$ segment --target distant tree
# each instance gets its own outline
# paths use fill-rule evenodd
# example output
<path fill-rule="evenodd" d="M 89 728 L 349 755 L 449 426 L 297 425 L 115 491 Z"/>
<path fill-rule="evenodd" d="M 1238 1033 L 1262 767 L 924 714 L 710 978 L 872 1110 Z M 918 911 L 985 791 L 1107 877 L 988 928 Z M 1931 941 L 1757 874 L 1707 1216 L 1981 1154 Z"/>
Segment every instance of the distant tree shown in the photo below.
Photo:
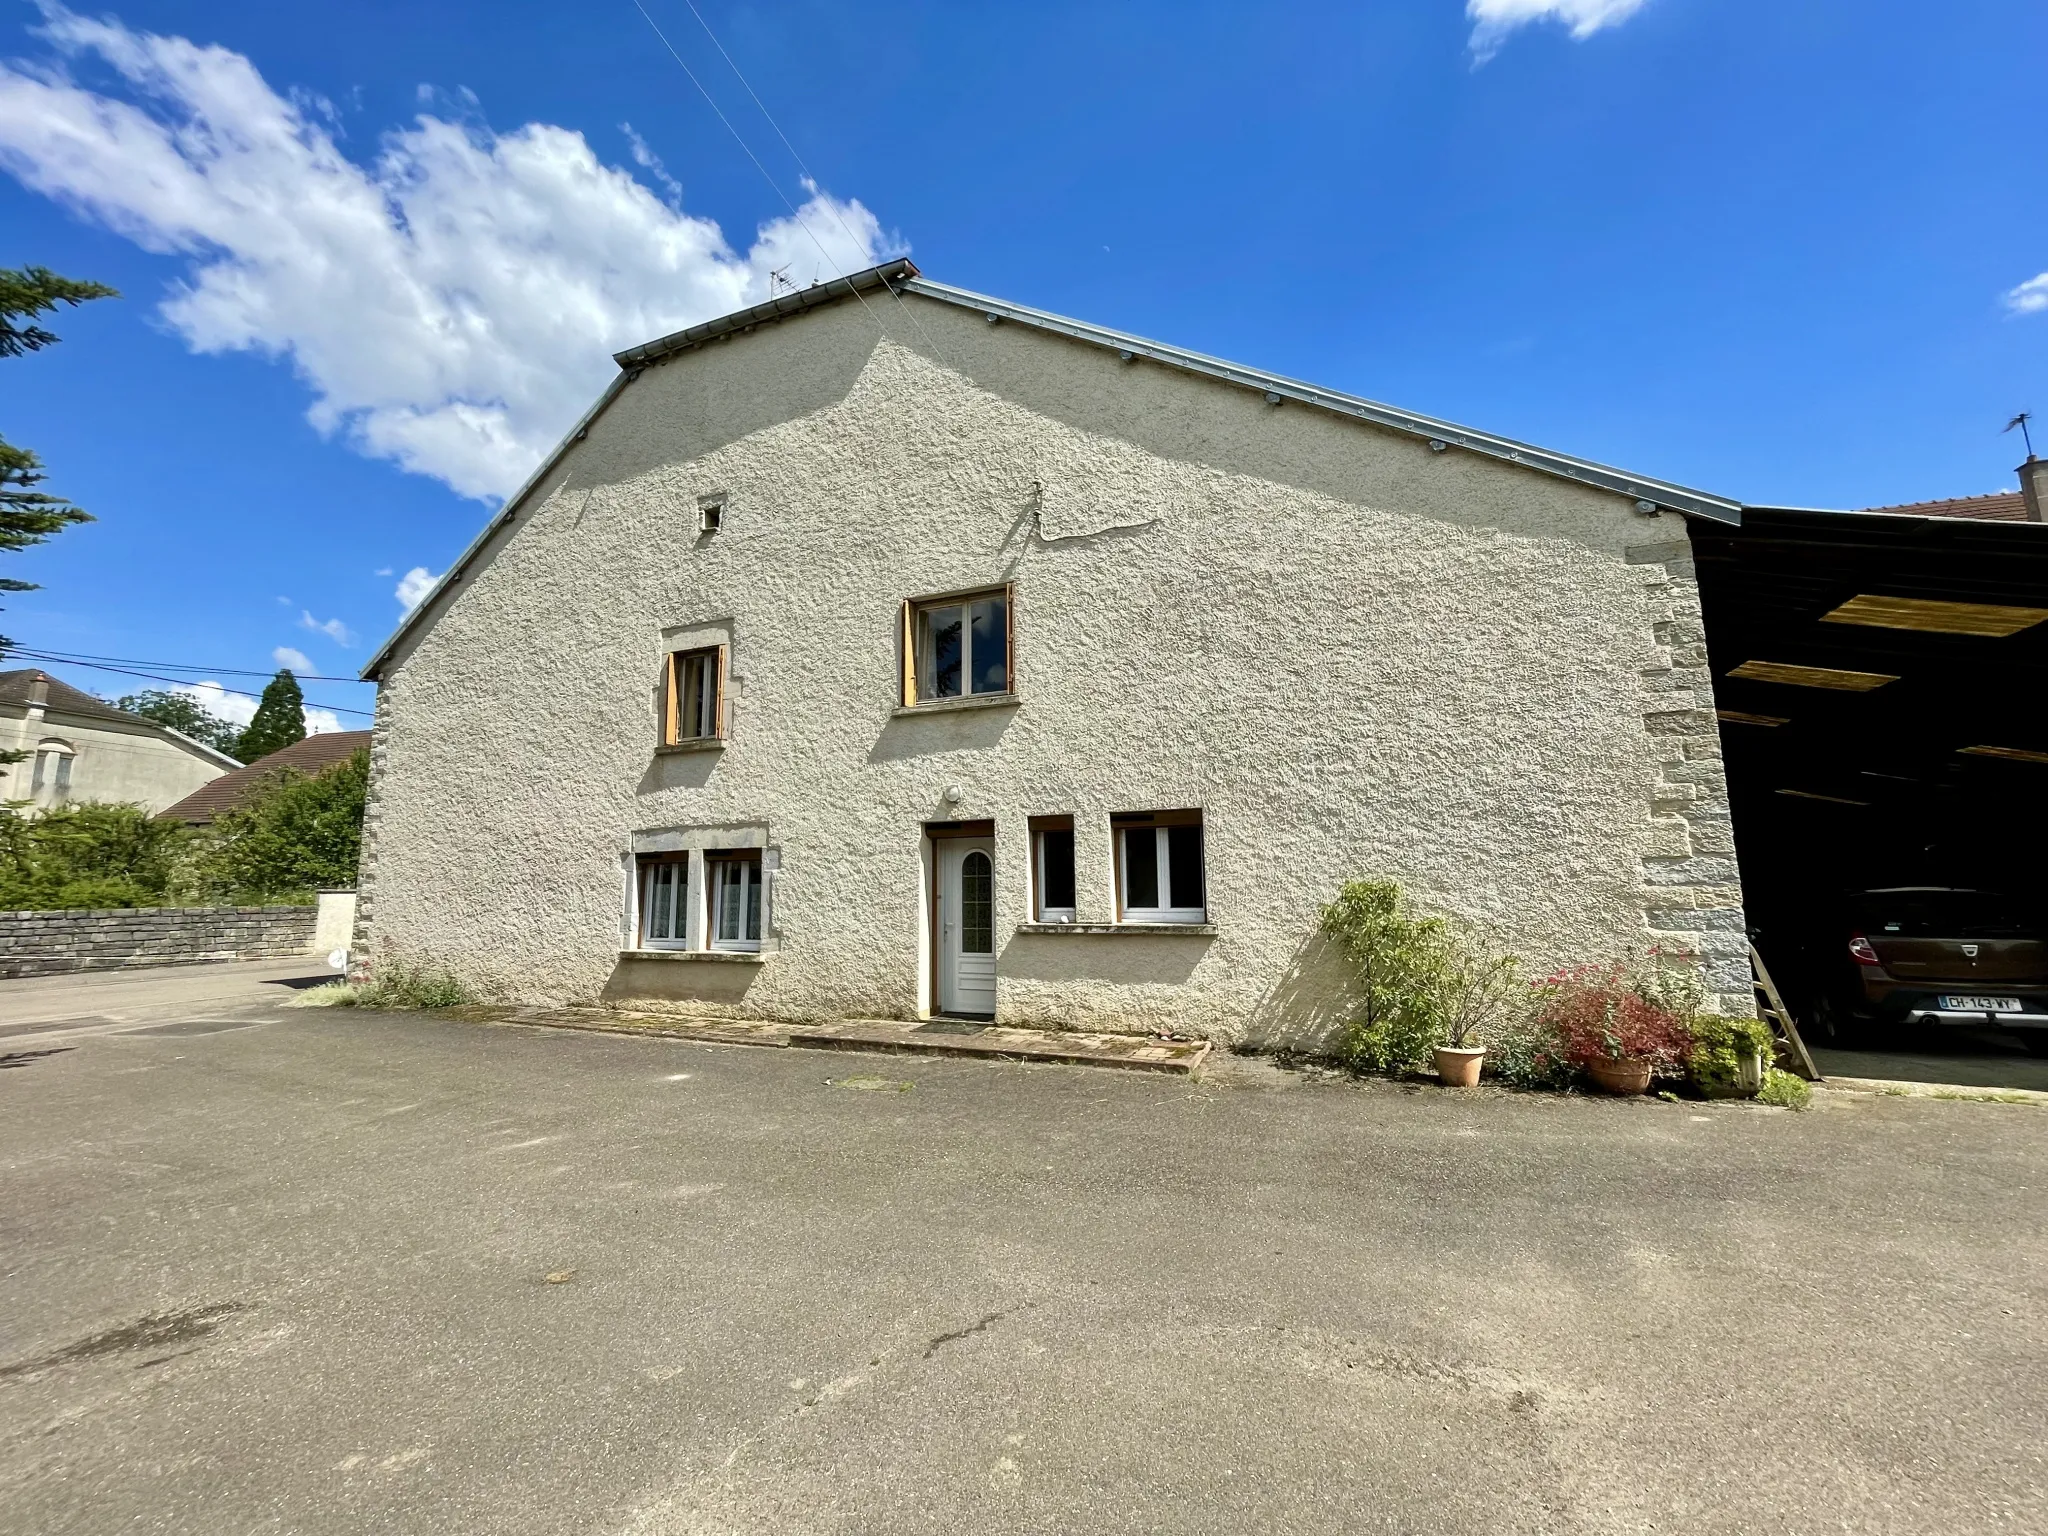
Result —
<path fill-rule="evenodd" d="M 114 707 L 139 715 L 176 730 L 230 755 L 235 755 L 242 728 L 212 713 L 190 695 L 164 690 L 147 690 L 123 696 L 114 701 Z"/>
<path fill-rule="evenodd" d="M 116 296 L 116 290 L 99 283 L 67 279 L 38 266 L 21 269 L 0 268 L 0 358 L 16 357 L 48 347 L 60 338 L 30 321 L 63 305 L 75 306 L 94 299 Z M 0 551 L 12 552 L 37 544 L 69 525 L 91 520 L 86 512 L 66 500 L 33 489 L 45 479 L 40 459 L 30 450 L 12 445 L 0 436 Z M 0 577 L 0 591 L 33 591 L 34 584 Z M 10 642 L 0 636 L 0 654 Z"/>
<path fill-rule="evenodd" d="M 221 816 L 213 825 L 195 862 L 198 887 L 211 899 L 247 903 L 275 900 L 305 900 L 319 887 L 355 885 L 369 772 L 368 751 L 363 750 L 311 777 L 288 769 L 266 777 L 262 787 L 238 808 Z"/>
<path fill-rule="evenodd" d="M 246 764 L 304 739 L 306 735 L 302 690 L 290 669 L 281 669 L 266 686 L 254 715 L 237 740 L 232 754 Z"/>
<path fill-rule="evenodd" d="M 91 520 L 89 514 L 65 500 L 33 489 L 45 479 L 40 460 L 32 451 L 15 446 L 0 435 L 0 552 L 13 552 L 40 543 L 70 524 Z M 0 268 L 0 358 L 19 356 L 55 344 L 59 337 L 29 322 L 63 304 L 74 306 L 93 299 L 115 295 L 116 290 L 101 284 L 67 279 L 38 266 L 21 269 Z M 0 593 L 34 590 L 36 584 L 0 577 Z M 19 762 L 28 755 L 23 751 L 0 751 L 0 766 Z M 0 658 L 12 642 L 0 634 Z"/>

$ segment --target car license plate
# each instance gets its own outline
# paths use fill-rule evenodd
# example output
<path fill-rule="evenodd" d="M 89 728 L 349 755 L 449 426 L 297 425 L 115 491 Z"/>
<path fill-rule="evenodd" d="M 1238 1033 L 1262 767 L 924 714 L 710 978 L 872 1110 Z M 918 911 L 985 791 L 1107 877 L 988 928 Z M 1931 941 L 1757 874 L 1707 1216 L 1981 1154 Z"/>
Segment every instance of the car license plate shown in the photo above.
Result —
<path fill-rule="evenodd" d="M 1954 1011 L 1976 1011 L 1992 1013 L 2017 1013 L 2022 1011 L 2021 1004 L 2017 998 L 1973 995 L 1943 996 L 1941 1003 L 1944 1009 Z"/>

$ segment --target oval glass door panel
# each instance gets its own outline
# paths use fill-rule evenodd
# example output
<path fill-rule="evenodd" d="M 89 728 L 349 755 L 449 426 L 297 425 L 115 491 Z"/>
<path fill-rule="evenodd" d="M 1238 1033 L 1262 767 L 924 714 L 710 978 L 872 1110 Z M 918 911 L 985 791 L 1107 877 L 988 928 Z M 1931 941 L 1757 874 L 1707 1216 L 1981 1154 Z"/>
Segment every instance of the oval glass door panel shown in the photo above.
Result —
<path fill-rule="evenodd" d="M 993 889 L 992 864 L 988 855 L 978 850 L 968 854 L 961 865 L 961 950 L 969 954 L 988 954 L 993 952 Z"/>

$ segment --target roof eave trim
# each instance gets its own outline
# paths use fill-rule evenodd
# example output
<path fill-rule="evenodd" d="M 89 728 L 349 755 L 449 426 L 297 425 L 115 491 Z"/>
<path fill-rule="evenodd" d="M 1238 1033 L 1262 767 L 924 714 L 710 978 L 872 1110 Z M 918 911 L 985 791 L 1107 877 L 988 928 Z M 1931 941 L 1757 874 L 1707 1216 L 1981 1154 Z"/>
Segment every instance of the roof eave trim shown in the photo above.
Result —
<path fill-rule="evenodd" d="M 220 763 L 226 764 L 230 772 L 246 765 L 224 752 L 169 726 L 159 726 L 167 735 Z"/>
<path fill-rule="evenodd" d="M 904 257 L 847 276 L 821 283 L 615 354 L 613 359 L 621 371 L 613 377 L 596 403 L 584 413 L 537 469 L 501 507 L 413 609 L 403 619 L 359 673 L 360 680 L 375 682 L 397 647 L 429 613 L 468 566 L 558 464 L 637 372 L 653 361 L 721 335 L 739 332 L 761 323 L 804 312 L 828 302 L 918 277 L 918 268 Z"/>
<path fill-rule="evenodd" d="M 1063 336 L 1305 404 L 1421 438 L 1441 442 L 1579 483 L 1655 503 L 1658 507 L 1737 526 L 1741 521 L 1742 503 L 1563 454 L 1183 349 L 917 277 L 901 283 L 901 291 L 981 312 L 998 320 L 1010 320 Z"/>
<path fill-rule="evenodd" d="M 815 284 L 614 354 L 614 360 L 622 369 L 641 366 L 712 339 L 742 331 L 860 293 L 888 287 L 901 280 L 919 278 L 919 269 L 907 258 L 900 258 L 851 274 Z"/>

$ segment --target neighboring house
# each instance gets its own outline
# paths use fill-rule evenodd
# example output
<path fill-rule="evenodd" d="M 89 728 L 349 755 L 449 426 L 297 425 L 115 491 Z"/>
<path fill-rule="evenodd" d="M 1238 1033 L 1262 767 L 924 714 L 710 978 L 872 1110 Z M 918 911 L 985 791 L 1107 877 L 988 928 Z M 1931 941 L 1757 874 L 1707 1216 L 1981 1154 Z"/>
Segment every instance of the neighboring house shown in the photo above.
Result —
<path fill-rule="evenodd" d="M 2021 485 L 2020 490 L 1864 509 L 1869 512 L 1899 516 L 1960 517 L 1991 521 L 2036 522 L 2048 521 L 2048 461 L 2031 455 L 2016 471 Z"/>
<path fill-rule="evenodd" d="M 166 726 L 114 707 L 38 670 L 0 671 L 0 750 L 28 753 L 24 762 L 0 766 L 0 798 L 48 807 L 69 802 L 132 802 L 156 812 L 242 765 L 234 758 Z"/>
<path fill-rule="evenodd" d="M 214 780 L 159 813 L 159 819 L 174 820 L 197 826 L 207 825 L 225 813 L 239 808 L 264 784 L 285 769 L 312 777 L 370 746 L 370 731 L 341 731 L 312 735 Z"/>
<path fill-rule="evenodd" d="M 1743 918 L 1686 519 L 1738 520 L 1737 503 L 926 281 L 903 260 L 626 351 L 605 395 L 365 669 L 379 683 L 357 953 L 433 957 L 504 999 L 608 1001 L 755 1017 L 990 1015 L 1019 1024 L 1182 1030 L 1224 1039 L 1307 1040 L 1338 1023 L 1346 974 L 1318 935 L 1318 911 L 1347 879 L 1382 875 L 1475 922 L 1535 968 L 1665 950 L 1698 955 L 1721 1007 L 1750 1010 Z"/>

